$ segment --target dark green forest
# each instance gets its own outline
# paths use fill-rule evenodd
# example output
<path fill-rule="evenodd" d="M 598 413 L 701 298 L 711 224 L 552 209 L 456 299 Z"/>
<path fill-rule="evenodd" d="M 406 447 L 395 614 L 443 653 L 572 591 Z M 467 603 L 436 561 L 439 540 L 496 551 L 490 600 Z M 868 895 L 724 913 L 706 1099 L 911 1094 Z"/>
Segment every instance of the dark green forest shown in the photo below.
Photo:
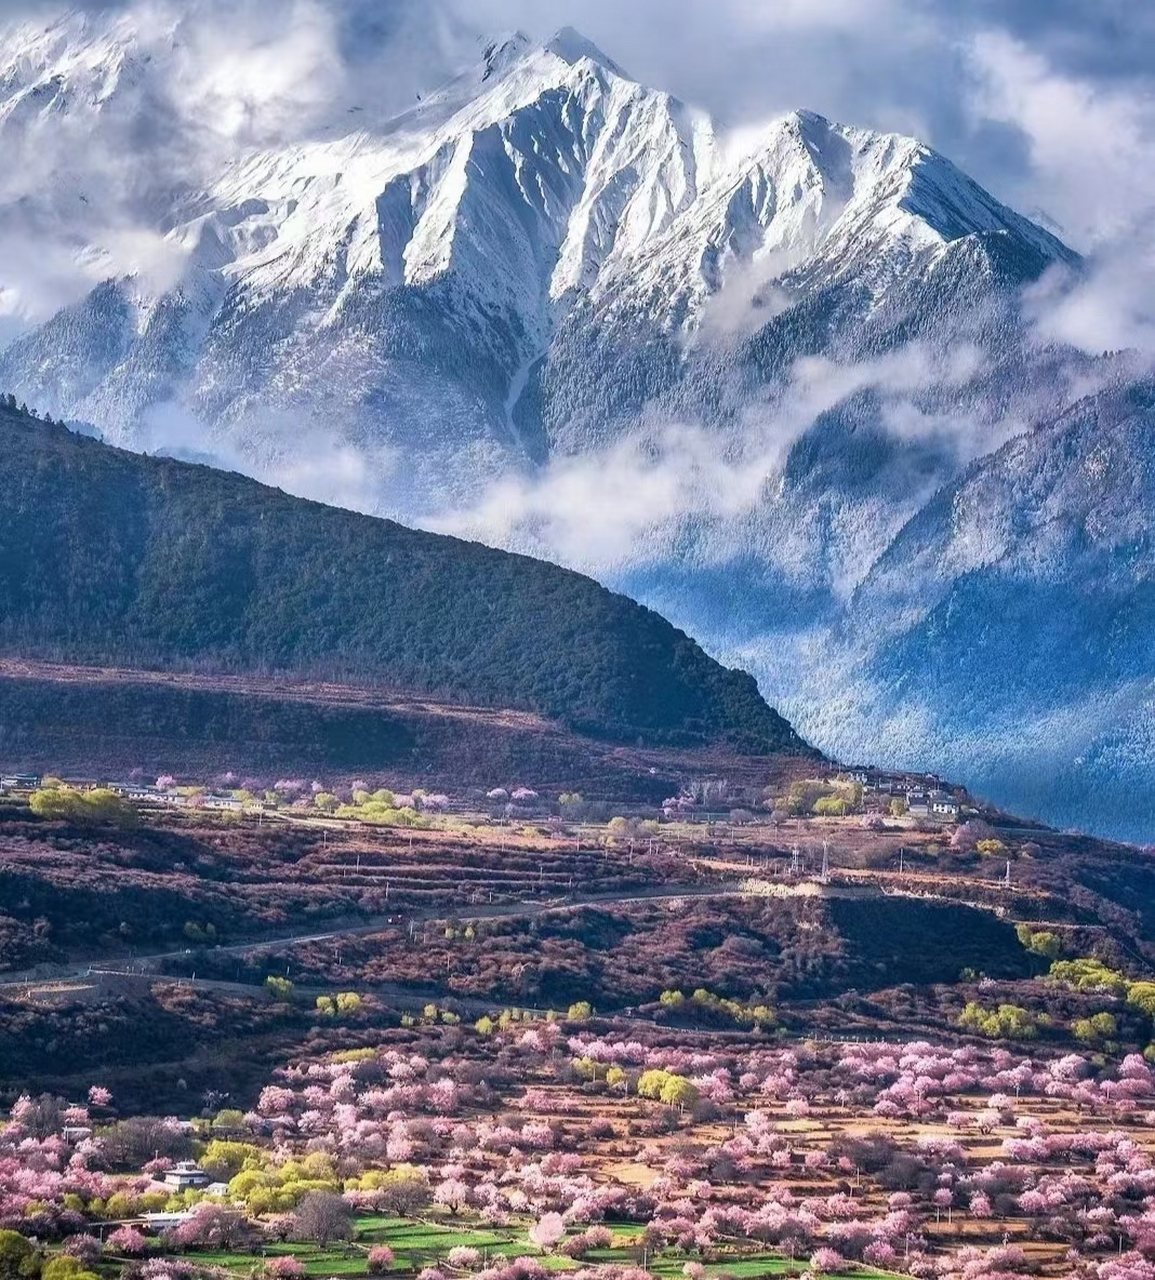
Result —
<path fill-rule="evenodd" d="M 595 737 L 677 746 L 721 741 L 752 754 L 804 747 L 788 724 L 764 703 L 751 676 L 724 668 L 659 615 L 579 574 L 546 563 L 289 496 L 239 475 L 170 459 L 121 451 L 0 403 L 0 652 L 45 660 L 208 672 L 289 675 L 387 687 L 457 702 L 535 711 Z"/>

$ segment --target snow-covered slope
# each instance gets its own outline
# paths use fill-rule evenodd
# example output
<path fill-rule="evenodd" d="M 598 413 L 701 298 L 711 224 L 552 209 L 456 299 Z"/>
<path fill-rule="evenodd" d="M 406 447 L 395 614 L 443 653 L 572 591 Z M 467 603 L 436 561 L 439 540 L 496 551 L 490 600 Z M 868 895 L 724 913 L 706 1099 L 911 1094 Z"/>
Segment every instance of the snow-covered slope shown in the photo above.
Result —
<path fill-rule="evenodd" d="M 1095 514 L 1080 507 L 1080 469 L 1094 465 L 1096 425 L 1074 439 L 1063 415 L 1075 398 L 1126 373 L 1118 358 L 1094 362 L 1037 338 L 1021 292 L 1045 272 L 1078 271 L 1077 256 L 917 140 L 840 125 L 803 110 L 734 136 L 668 94 L 642 84 L 572 29 L 538 45 L 517 34 L 486 42 L 438 88 L 387 101 L 362 83 L 285 111 L 281 99 L 212 145 L 148 150 L 165 121 L 228 94 L 187 74 L 188 29 L 159 5 L 109 19 L 74 18 L 47 31 L 26 25 L 0 43 L 0 155 L 29 164 L 82 140 L 92 166 L 53 166 L 41 190 L 0 187 L 0 240 L 14 226 L 84 263 L 93 283 L 0 350 L 0 386 L 48 412 L 94 423 L 114 442 L 213 457 L 296 489 L 567 561 L 633 591 L 727 656 L 757 670 L 766 694 L 824 749 L 958 770 L 1008 798 L 1123 831 L 1106 766 L 1089 782 L 1072 763 L 1104 740 L 1081 683 L 1093 679 L 1099 710 L 1155 678 L 1155 658 L 1129 632 L 1131 612 L 1110 614 L 1126 646 L 1104 640 L 1105 612 L 1068 606 L 1096 570 L 1073 548 Z M 1060 610 L 1068 625 L 1058 640 L 1023 623 L 1010 643 L 966 650 L 963 600 L 1001 617 L 1015 598 Z M 1043 734 L 1062 747 L 1064 800 L 1030 782 Z M 1146 498 L 1103 474 L 1121 528 Z M 1124 655 L 1115 666 L 1076 663 L 1044 680 L 1041 669 L 1091 650 Z M 120 174 L 113 150 L 126 162 L 113 199 L 92 185 L 98 171 Z M 1149 765 L 1155 750 L 1136 726 L 1125 750 Z M 1023 459 L 1052 478 L 1006 487 Z M 128 142 L 146 119 L 145 166 Z M 1115 557 L 1120 590 L 1141 578 Z"/>
<path fill-rule="evenodd" d="M 1148 784 L 1155 738 L 1155 622 L 1155 384 L 1143 381 L 1096 394 L 976 463 L 912 519 L 873 568 L 852 602 L 843 639 L 862 662 L 839 727 L 828 726 L 851 753 L 865 742 L 860 725 L 872 724 L 904 759 L 963 767 L 980 785 L 995 786 L 1023 812 L 1044 812 L 1069 825 L 1087 827 L 1088 815 L 1134 838 L 1148 838 L 1155 827 L 1155 795 Z"/>
<path fill-rule="evenodd" d="M 911 139 L 842 128 L 804 111 L 774 122 L 740 148 L 701 115 L 664 93 L 639 85 L 580 35 L 568 28 L 540 47 L 518 35 L 486 48 L 480 63 L 397 118 L 338 137 L 320 136 L 243 154 L 201 191 L 184 191 L 157 223 L 178 279 L 156 290 L 145 272 L 120 278 L 10 349 L 0 367 L 5 382 L 50 411 L 91 419 L 117 441 L 138 442 L 148 409 L 176 403 L 255 461 L 281 448 L 276 415 L 289 409 L 359 442 L 404 449 L 420 439 L 437 455 L 441 475 L 462 448 L 498 469 L 540 457 L 546 445 L 579 450 L 603 432 L 611 413 L 591 431 L 582 401 L 598 403 L 617 376 L 591 351 L 587 369 L 568 372 L 568 330 L 595 327 L 597 344 L 617 343 L 621 330 L 642 324 L 668 342 L 692 345 L 712 302 L 738 275 L 810 293 L 852 281 L 875 311 L 905 277 L 934 272 L 960 241 L 1002 237 L 1029 274 L 1069 254 L 1057 240 L 996 202 L 946 161 Z M 3 115 L 31 114 L 39 131 L 83 102 L 88 111 L 114 110 L 137 81 L 139 34 L 123 21 L 98 36 L 80 19 L 33 40 L 21 63 L 39 71 L 8 75 Z M 442 423 L 443 440 L 429 438 L 430 416 Z M 528 388 L 541 409 L 518 405 Z M 660 381 L 677 384 L 679 368 Z"/>

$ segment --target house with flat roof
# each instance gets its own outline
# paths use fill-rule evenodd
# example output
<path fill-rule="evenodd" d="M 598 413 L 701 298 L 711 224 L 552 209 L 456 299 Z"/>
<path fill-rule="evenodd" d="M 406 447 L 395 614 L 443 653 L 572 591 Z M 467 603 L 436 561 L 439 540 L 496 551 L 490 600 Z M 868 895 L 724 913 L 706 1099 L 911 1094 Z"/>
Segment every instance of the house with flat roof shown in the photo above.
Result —
<path fill-rule="evenodd" d="M 164 1173 L 162 1179 L 165 1184 L 178 1190 L 206 1188 L 212 1180 L 210 1175 L 192 1161 L 183 1161 L 178 1163 Z"/>

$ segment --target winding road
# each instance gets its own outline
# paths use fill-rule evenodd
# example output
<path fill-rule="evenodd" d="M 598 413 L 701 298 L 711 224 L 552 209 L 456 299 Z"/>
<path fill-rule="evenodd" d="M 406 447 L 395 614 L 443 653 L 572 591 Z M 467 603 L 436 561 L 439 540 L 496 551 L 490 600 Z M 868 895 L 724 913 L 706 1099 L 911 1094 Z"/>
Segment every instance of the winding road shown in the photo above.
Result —
<path fill-rule="evenodd" d="M 463 922 L 537 916 L 595 906 L 611 906 L 642 902 L 659 902 L 693 898 L 741 897 L 745 893 L 738 883 L 721 883 L 705 886 L 689 886 L 673 892 L 667 886 L 630 892 L 547 899 L 543 901 L 525 900 L 513 903 L 440 907 L 423 911 L 397 912 L 320 932 L 296 933 L 212 947 L 212 956 L 244 957 L 286 951 L 298 946 L 372 935 L 389 927 L 449 919 Z M 6 975 L 0 983 L 0 990 L 64 983 L 101 975 L 127 977 L 157 974 L 166 961 L 182 959 L 193 954 L 193 949 L 187 948 L 134 956 L 101 956 L 85 958 L 54 966 L 39 966 L 36 970 Z M 252 986 L 215 979 L 180 979 L 200 985 L 252 991 Z"/>

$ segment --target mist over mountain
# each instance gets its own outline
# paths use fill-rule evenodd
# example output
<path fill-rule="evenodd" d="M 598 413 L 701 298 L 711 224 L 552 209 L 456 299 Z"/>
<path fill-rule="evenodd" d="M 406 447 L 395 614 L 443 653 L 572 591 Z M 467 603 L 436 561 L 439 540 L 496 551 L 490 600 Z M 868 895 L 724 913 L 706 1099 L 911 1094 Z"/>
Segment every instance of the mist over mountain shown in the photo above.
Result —
<path fill-rule="evenodd" d="M 1129 463 L 1147 457 L 1152 414 L 1140 356 L 1095 351 L 1073 335 L 1069 312 L 1092 275 L 1056 234 L 1002 204 L 941 155 L 912 138 L 835 123 L 807 110 L 736 132 L 629 73 L 570 27 L 540 45 L 517 33 L 489 41 L 440 88 L 340 84 L 299 49 L 265 96 L 206 141 L 181 126 L 181 162 L 129 191 L 115 209 L 65 177 L 2 203 L 0 234 L 34 236 L 89 272 L 91 286 L 49 302 L 0 352 L 0 386 L 43 411 L 96 426 L 111 443 L 222 462 L 304 494 L 558 560 L 635 594 L 759 679 L 763 693 L 821 748 L 848 757 L 938 768 L 1018 809 L 1139 839 L 1155 832 L 1137 783 L 1155 753 L 1149 722 L 1155 663 L 1148 630 L 1149 494 Z M 110 142 L 220 92 L 188 68 L 196 31 L 131 8 L 116 17 L 76 16 L 48 28 L 37 18 L 10 33 L 0 67 L 0 153 L 31 157 Z M 411 44 L 430 79 L 460 44 L 420 25 L 389 36 Z"/>

